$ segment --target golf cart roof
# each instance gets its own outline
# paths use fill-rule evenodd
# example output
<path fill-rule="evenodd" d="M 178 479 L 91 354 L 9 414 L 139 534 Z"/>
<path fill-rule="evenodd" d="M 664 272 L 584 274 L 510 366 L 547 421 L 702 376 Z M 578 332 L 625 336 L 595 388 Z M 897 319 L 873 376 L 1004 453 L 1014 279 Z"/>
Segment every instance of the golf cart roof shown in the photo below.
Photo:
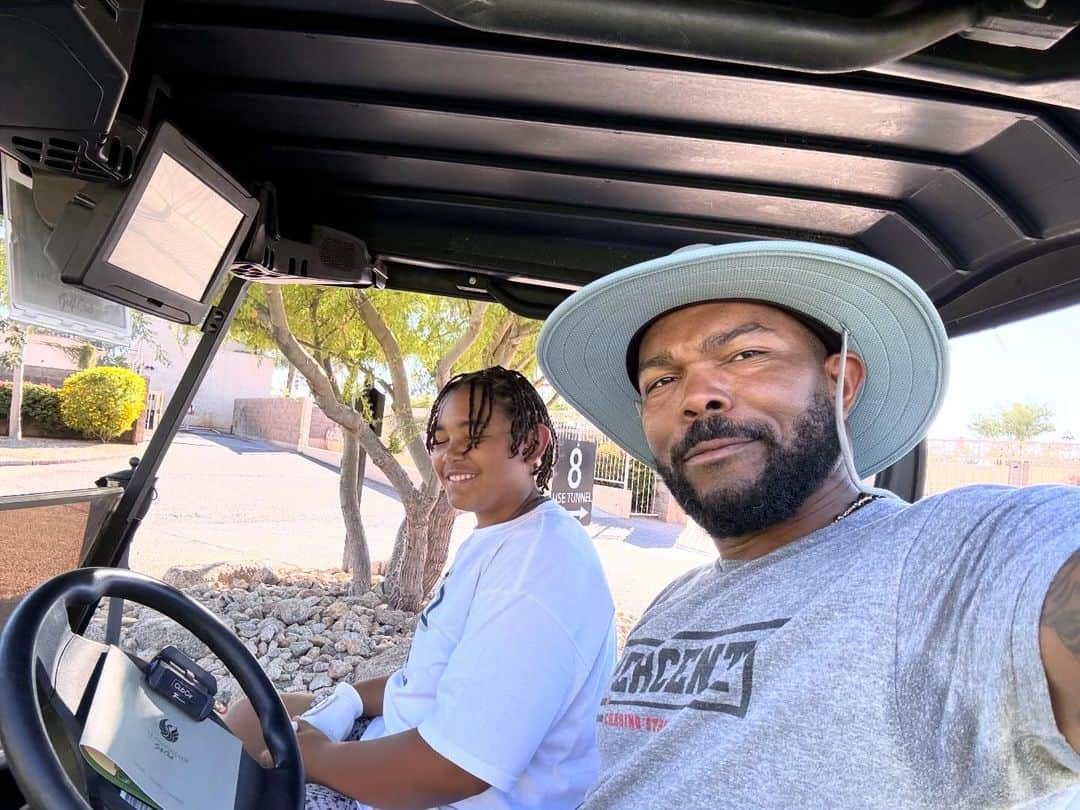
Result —
<path fill-rule="evenodd" d="M 841 2 L 640 2 L 636 0 L 495 0 L 475 4 L 432 0 L 103 0 L 86 8 L 121 64 L 132 63 L 127 80 L 114 64 L 84 67 L 95 80 L 125 88 L 119 111 L 135 120 L 168 118 L 245 184 L 270 181 L 277 187 L 282 235 L 306 241 L 313 225 L 326 226 L 361 238 L 393 288 L 494 299 L 523 314 L 541 318 L 574 288 L 616 268 L 692 243 L 771 238 L 809 239 L 853 247 L 897 264 L 929 292 L 954 336 L 1080 300 L 1080 159 L 1076 146 L 1080 101 L 1080 2 L 878 0 L 850 10 Z M 22 138 L 5 144 L 31 166 L 64 168 L 63 146 Z M 43 56 L 26 74 L 41 94 L 50 65 Z M 87 115 L 108 128 L 107 104 Z M 70 106 L 85 101 L 69 88 Z"/>
<path fill-rule="evenodd" d="M 713 4 L 698 27 L 713 32 L 735 29 L 728 42 L 664 33 L 662 15 L 694 4 L 576 3 L 589 14 L 625 14 L 618 25 L 576 18 L 572 8 L 542 20 L 521 0 L 503 2 L 504 16 L 466 18 L 469 24 L 521 31 L 531 21 L 561 29 L 542 33 L 582 43 L 474 30 L 432 12 L 469 4 L 375 0 L 221 0 L 152 2 L 144 13 L 127 95 L 140 101 L 156 76 L 169 88 L 168 117 L 245 183 L 270 179 L 279 189 L 282 232 L 304 239 L 311 225 L 326 225 L 359 236 L 387 269 L 390 288 L 493 298 L 524 314 L 542 317 L 574 287 L 629 263 L 691 243 L 775 237 L 825 241 L 868 252 L 897 265 L 927 289 L 954 335 L 983 328 L 1080 300 L 1080 160 L 1076 145 L 1080 103 L 1080 41 L 1071 4 L 1004 3 L 999 14 L 976 11 L 977 4 L 905 4 L 906 12 L 890 13 L 889 3 L 864 4 L 858 18 L 844 17 L 828 4 Z M 618 30 L 634 47 L 594 46 L 595 30 Z M 653 15 L 644 33 L 633 26 L 634 14 Z M 910 49 L 914 55 L 880 65 L 873 62 Z M 746 65 L 711 58 L 729 52 Z"/>

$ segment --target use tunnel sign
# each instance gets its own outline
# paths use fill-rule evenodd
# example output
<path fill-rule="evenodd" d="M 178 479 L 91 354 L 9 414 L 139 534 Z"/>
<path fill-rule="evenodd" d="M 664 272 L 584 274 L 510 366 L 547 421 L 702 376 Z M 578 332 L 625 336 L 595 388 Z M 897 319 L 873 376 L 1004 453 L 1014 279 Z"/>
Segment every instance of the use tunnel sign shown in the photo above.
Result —
<path fill-rule="evenodd" d="M 575 517 L 583 525 L 587 525 L 591 522 L 596 446 L 592 441 L 566 441 L 559 449 L 559 457 L 555 465 L 552 483 L 552 498 Z"/>

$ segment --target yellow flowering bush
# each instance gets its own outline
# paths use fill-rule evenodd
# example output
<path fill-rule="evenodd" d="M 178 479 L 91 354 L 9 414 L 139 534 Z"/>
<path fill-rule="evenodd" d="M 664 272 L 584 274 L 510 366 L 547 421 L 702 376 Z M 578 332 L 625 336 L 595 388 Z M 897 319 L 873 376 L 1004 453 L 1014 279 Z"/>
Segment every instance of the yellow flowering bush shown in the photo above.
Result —
<path fill-rule="evenodd" d="M 64 382 L 60 391 L 60 407 L 63 420 L 71 428 L 89 438 L 97 438 L 104 442 L 116 437 L 130 429 L 143 410 L 146 396 L 146 383 L 139 375 L 128 369 L 112 367 L 96 367 L 72 374 Z"/>

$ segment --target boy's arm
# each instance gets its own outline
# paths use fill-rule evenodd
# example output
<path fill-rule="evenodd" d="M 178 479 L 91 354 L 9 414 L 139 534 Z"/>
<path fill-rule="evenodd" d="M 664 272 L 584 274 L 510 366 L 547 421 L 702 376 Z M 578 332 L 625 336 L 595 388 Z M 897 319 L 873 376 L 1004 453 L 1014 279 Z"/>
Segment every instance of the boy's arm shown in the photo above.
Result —
<path fill-rule="evenodd" d="M 1076 552 L 1057 573 L 1044 601 L 1040 630 L 1040 646 L 1055 717 L 1059 729 L 1074 749 L 1080 752 L 1080 552 Z"/>
<path fill-rule="evenodd" d="M 362 700 L 364 708 L 363 717 L 377 717 L 383 715 L 383 700 L 386 684 L 390 676 L 388 675 L 356 682 L 352 685 Z"/>
<path fill-rule="evenodd" d="M 300 721 L 298 735 L 307 780 L 323 785 L 369 805 L 389 810 L 417 810 L 445 805 L 477 794 L 487 789 L 489 785 L 440 755 L 429 746 L 415 729 L 369 741 L 334 743 L 312 726 Z M 264 752 L 261 762 L 265 767 L 270 764 L 269 754 Z"/>

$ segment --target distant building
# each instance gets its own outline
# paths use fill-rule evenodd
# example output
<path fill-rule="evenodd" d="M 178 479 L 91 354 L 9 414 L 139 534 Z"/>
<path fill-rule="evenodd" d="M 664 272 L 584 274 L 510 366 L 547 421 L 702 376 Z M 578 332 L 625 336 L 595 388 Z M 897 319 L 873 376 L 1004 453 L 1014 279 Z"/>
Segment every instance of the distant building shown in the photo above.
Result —
<path fill-rule="evenodd" d="M 78 339 L 32 331 L 28 337 L 24 353 L 24 374 L 23 378 L 25 382 L 40 383 L 59 387 L 68 376 L 79 368 L 78 359 L 78 350 L 86 343 Z M 0 380 L 12 380 L 12 374 L 10 369 L 0 368 Z M 0 332 L 0 349 L 6 349 L 6 333 Z"/>
<path fill-rule="evenodd" d="M 272 396 L 275 361 L 269 357 L 259 355 L 232 341 L 227 341 L 218 352 L 196 394 L 190 411 L 184 422 L 184 426 L 212 428 L 227 431 L 231 429 L 235 399 Z M 161 348 L 162 360 L 153 345 L 147 340 L 136 341 L 128 355 L 129 366 L 149 380 L 149 391 L 162 391 L 165 407 L 170 402 L 199 340 L 199 333 L 191 329 L 186 341 L 178 337 L 177 331 L 164 321 L 152 318 L 153 339 Z"/>

